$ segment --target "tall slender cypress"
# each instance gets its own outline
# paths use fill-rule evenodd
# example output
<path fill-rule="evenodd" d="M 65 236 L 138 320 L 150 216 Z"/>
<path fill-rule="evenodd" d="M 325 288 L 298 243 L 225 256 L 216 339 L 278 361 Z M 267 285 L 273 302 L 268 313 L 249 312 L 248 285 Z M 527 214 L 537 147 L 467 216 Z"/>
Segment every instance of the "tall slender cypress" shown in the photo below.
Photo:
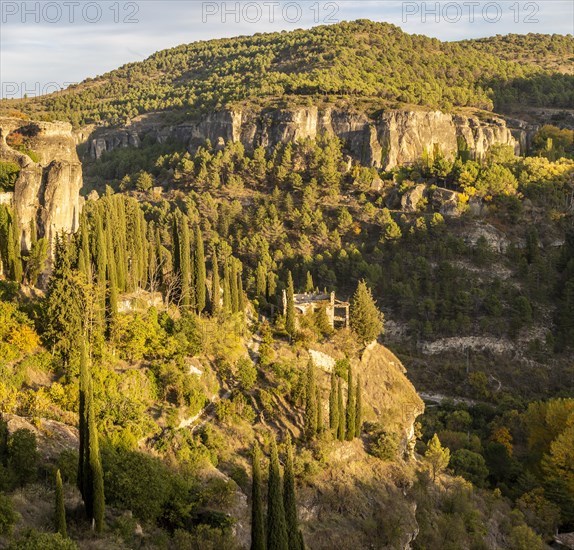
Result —
<path fill-rule="evenodd" d="M 300 544 L 296 502 L 293 457 L 293 450 L 290 437 L 288 436 L 286 442 L 286 458 L 284 474 L 284 505 L 286 520 L 288 539 L 288 546 L 289 550 L 300 550 Z"/>
<path fill-rule="evenodd" d="M 337 392 L 337 377 L 334 371 L 331 375 L 331 383 L 329 399 L 329 426 L 333 433 L 335 437 L 337 436 L 339 419 L 338 413 Z"/>
<path fill-rule="evenodd" d="M 67 538 L 66 512 L 65 509 L 64 497 L 62 480 L 59 468 L 56 473 L 55 509 L 55 525 L 56 531 L 62 535 L 62 537 Z"/>
<path fill-rule="evenodd" d="M 317 432 L 317 394 L 315 376 L 315 368 L 312 360 L 309 360 L 307 368 L 306 381 L 305 406 L 305 414 L 304 418 L 305 424 L 305 435 L 308 441 L 312 440 L 315 436 Z"/>
<path fill-rule="evenodd" d="M 339 441 L 343 441 L 345 437 L 345 411 L 343 402 L 342 389 L 342 384 L 339 378 L 337 386 L 337 397 L 338 417 L 339 419 L 337 431 L 337 437 Z"/>
<path fill-rule="evenodd" d="M 99 448 L 98 434 L 95 422 L 92 382 L 90 378 L 89 385 L 89 392 L 90 390 L 88 417 L 89 453 L 89 467 L 92 486 L 93 501 L 91 506 L 92 514 L 95 530 L 97 533 L 102 532 L 105 512 L 105 502 L 104 491 L 103 472 Z"/>
<path fill-rule="evenodd" d="M 181 288 L 181 305 L 184 310 L 188 310 L 192 306 L 191 283 L 191 248 L 189 226 L 187 216 L 181 213 L 179 221 L 180 243 L 180 251 L 179 256 L 181 264 L 180 268 Z"/>
<path fill-rule="evenodd" d="M 362 425 L 362 393 L 360 375 L 357 375 L 357 379 L 355 401 L 356 412 L 355 415 L 355 437 L 360 437 L 361 433 Z"/>
<path fill-rule="evenodd" d="M 226 313 L 232 312 L 231 292 L 230 271 L 229 263 L 229 259 L 227 259 L 224 264 L 223 290 L 223 308 Z"/>
<path fill-rule="evenodd" d="M 239 310 L 239 297 L 237 281 L 237 260 L 231 256 L 230 271 L 230 287 L 231 295 L 230 293 L 231 301 L 231 311 L 236 314 Z"/>
<path fill-rule="evenodd" d="M 221 299 L 220 282 L 218 260 L 216 250 L 214 246 L 212 254 L 212 277 L 211 300 L 211 311 L 212 315 L 216 315 L 220 308 L 220 297 Z"/>
<path fill-rule="evenodd" d="M 321 392 L 319 386 L 316 386 L 316 397 L 317 419 L 316 423 L 317 425 L 317 434 L 321 434 L 324 430 L 323 419 L 323 409 L 321 396 Z"/>
<path fill-rule="evenodd" d="M 197 313 L 201 314 L 205 308 L 206 300 L 206 271 L 203 239 L 200 227 L 198 226 L 195 231 L 194 262 L 195 301 Z"/>
<path fill-rule="evenodd" d="M 77 485 L 84 501 L 86 497 L 85 482 L 86 474 L 84 470 L 86 460 L 85 460 L 88 444 L 88 436 L 87 432 L 88 428 L 87 405 L 89 376 L 88 365 L 88 359 L 86 345 L 83 337 L 81 337 L 80 344 L 80 369 L 79 392 L 79 454 L 77 478 Z"/>
<path fill-rule="evenodd" d="M 286 317 L 285 324 L 287 333 L 292 337 L 295 335 L 295 317 L 294 294 L 294 288 L 292 274 L 289 270 L 287 280 L 286 303 Z"/>
<path fill-rule="evenodd" d="M 269 466 L 268 487 L 267 533 L 267 550 L 289 550 L 287 529 L 284 506 L 281 476 L 277 447 L 274 437 L 271 442 L 271 453 Z"/>
<path fill-rule="evenodd" d="M 348 374 L 347 401 L 346 408 L 346 440 L 351 441 L 355 436 L 355 419 L 356 409 L 354 397 L 355 397 L 355 389 L 353 385 L 352 370 L 349 365 Z"/>
<path fill-rule="evenodd" d="M 262 495 L 261 452 L 258 443 L 255 441 L 252 457 L 252 471 L 253 475 L 252 486 L 251 537 L 251 550 L 265 550 L 265 529 L 263 508 Z"/>

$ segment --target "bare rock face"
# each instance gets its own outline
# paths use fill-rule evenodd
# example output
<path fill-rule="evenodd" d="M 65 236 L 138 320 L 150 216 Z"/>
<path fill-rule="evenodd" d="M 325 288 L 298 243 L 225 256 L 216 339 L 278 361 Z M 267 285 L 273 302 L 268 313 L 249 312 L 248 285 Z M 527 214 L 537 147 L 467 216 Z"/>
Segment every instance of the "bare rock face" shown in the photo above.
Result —
<path fill-rule="evenodd" d="M 492 145 L 499 144 L 510 145 L 519 153 L 520 146 L 503 119 L 489 114 L 484 116 L 447 114 L 439 111 L 411 110 L 387 110 L 373 117 L 369 114 L 344 108 L 308 107 L 247 109 L 226 109 L 204 115 L 200 118 L 175 125 L 167 125 L 159 114 L 142 115 L 124 128 L 112 130 L 96 129 L 87 140 L 89 154 L 94 158 L 120 147 L 139 146 L 146 135 L 159 142 L 172 138 L 179 140 L 192 150 L 208 139 L 215 145 L 231 141 L 240 142 L 249 150 L 259 146 L 268 147 L 294 140 L 315 137 L 323 133 L 335 135 L 341 139 L 353 158 L 367 165 L 389 170 L 396 166 L 416 162 L 426 152 L 432 154 L 438 152 L 451 159 L 462 149 L 467 150 L 471 157 L 479 157 L 485 154 Z"/>
<path fill-rule="evenodd" d="M 82 186 L 82 168 L 76 152 L 76 145 L 70 124 L 64 123 L 30 122 L 15 118 L 0 118 L 0 160 L 15 162 L 20 166 L 20 171 L 11 201 L 20 222 L 22 250 L 28 252 L 31 245 L 31 225 L 35 224 L 38 237 L 45 237 L 52 245 L 58 232 L 73 232 L 77 229 L 81 205 L 79 192 Z M 17 133 L 24 136 L 26 147 L 34 152 L 37 157 L 38 162 L 9 146 L 6 140 L 9 135 Z"/>
<path fill-rule="evenodd" d="M 418 208 L 420 202 L 424 197 L 426 190 L 426 184 L 419 184 L 406 191 L 403 195 L 401 199 L 401 209 L 407 212 L 416 212 Z"/>

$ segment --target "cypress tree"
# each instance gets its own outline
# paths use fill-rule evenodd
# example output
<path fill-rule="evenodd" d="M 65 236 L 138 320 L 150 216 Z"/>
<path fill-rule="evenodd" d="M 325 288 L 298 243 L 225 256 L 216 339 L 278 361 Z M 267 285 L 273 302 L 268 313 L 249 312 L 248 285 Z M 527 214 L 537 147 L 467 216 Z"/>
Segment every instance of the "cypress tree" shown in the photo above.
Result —
<path fill-rule="evenodd" d="M 90 378 L 89 387 L 90 396 L 89 399 L 88 422 L 89 450 L 89 468 L 92 485 L 91 490 L 93 495 L 93 499 L 91 507 L 93 520 L 96 532 L 101 533 L 103 526 L 105 511 L 105 505 L 103 473 L 99 448 L 98 434 L 95 422 L 92 382 Z"/>
<path fill-rule="evenodd" d="M 267 275 L 265 267 L 263 263 L 259 262 L 257 267 L 256 274 L 256 295 L 259 297 L 265 297 L 267 288 Z"/>
<path fill-rule="evenodd" d="M 198 314 L 201 314 L 205 308 L 206 300 L 206 272 L 204 250 L 204 243 L 200 227 L 198 226 L 195 232 L 194 261 L 195 302 Z"/>
<path fill-rule="evenodd" d="M 309 293 L 314 291 L 314 284 L 312 276 L 309 270 L 308 272 L 307 270 L 306 275 L 305 292 Z"/>
<path fill-rule="evenodd" d="M 56 530 L 62 537 L 67 538 L 66 512 L 65 509 L 64 497 L 62 480 L 59 468 L 56 473 L 55 512 L 55 526 Z"/>
<path fill-rule="evenodd" d="M 88 425 L 87 411 L 88 383 L 89 379 L 87 351 L 83 336 L 80 341 L 80 369 L 79 392 L 79 456 L 77 476 L 77 485 L 84 501 L 86 497 L 85 484 L 85 476 L 86 474 L 84 470 L 88 439 L 87 435 Z"/>
<path fill-rule="evenodd" d="M 252 493 L 251 550 L 265 550 L 265 530 L 263 509 L 262 494 L 261 453 L 258 443 L 255 441 L 252 457 L 252 473 L 253 471 Z"/>
<path fill-rule="evenodd" d="M 280 468 L 277 447 L 274 437 L 271 442 L 271 453 L 269 466 L 268 487 L 267 533 L 267 550 L 289 550 L 287 529 L 284 506 Z"/>
<path fill-rule="evenodd" d="M 98 210 L 96 214 L 95 249 L 96 267 L 98 283 L 105 286 L 107 262 L 107 246 L 103 226 L 103 222 L 101 212 Z"/>
<path fill-rule="evenodd" d="M 360 437 L 361 433 L 362 425 L 362 392 L 360 380 L 360 375 L 357 375 L 357 380 L 355 402 L 356 411 L 355 416 L 355 437 Z"/>
<path fill-rule="evenodd" d="M 353 385 L 352 374 L 352 370 L 349 366 L 348 373 L 347 403 L 346 406 L 346 440 L 351 441 L 355 436 L 355 418 L 356 408 L 354 399 L 355 393 L 355 389 Z"/>
<path fill-rule="evenodd" d="M 339 412 L 338 408 L 337 395 L 337 379 L 334 371 L 331 375 L 331 385 L 329 399 L 329 426 L 333 433 L 336 438 L 338 431 L 339 418 L 338 414 Z"/>
<path fill-rule="evenodd" d="M 339 441 L 343 441 L 345 437 L 345 411 L 343 403 L 342 388 L 341 380 L 339 378 L 337 386 L 337 397 L 338 417 L 339 421 L 337 431 L 337 437 Z"/>
<path fill-rule="evenodd" d="M 220 306 L 220 281 L 218 261 L 217 254 L 214 246 L 212 256 L 212 280 L 211 303 L 211 312 L 214 316 L 218 313 Z"/>
<path fill-rule="evenodd" d="M 317 391 L 315 377 L 315 369 L 312 360 L 309 360 L 307 368 L 305 401 L 305 414 L 304 418 L 305 424 L 305 435 L 308 441 L 312 440 L 315 436 L 317 432 Z"/>
<path fill-rule="evenodd" d="M 323 422 L 323 409 L 320 389 L 317 385 L 316 389 L 316 393 L 317 415 L 317 434 L 322 433 L 324 429 Z"/>
<path fill-rule="evenodd" d="M 288 546 L 289 550 L 300 550 L 299 532 L 296 503 L 295 486 L 293 459 L 293 450 L 290 437 L 287 435 L 286 446 L 286 458 L 284 474 L 284 504 L 288 537 Z"/>
<path fill-rule="evenodd" d="M 237 281 L 238 305 L 239 311 L 244 312 L 246 307 L 245 300 L 245 296 L 243 287 L 242 274 L 242 264 L 238 260 Z"/>
<path fill-rule="evenodd" d="M 180 247 L 179 256 L 181 264 L 180 267 L 181 291 L 181 305 L 184 310 L 188 310 L 192 306 L 191 285 L 191 248 L 189 226 L 187 216 L 183 214 L 180 214 L 179 224 L 180 236 Z"/>
<path fill-rule="evenodd" d="M 226 313 L 232 312 L 231 294 L 230 271 L 229 263 L 229 259 L 227 259 L 224 264 L 223 292 L 223 308 Z"/>
<path fill-rule="evenodd" d="M 286 302 L 286 317 L 285 324 L 287 333 L 292 337 L 295 335 L 296 328 L 295 327 L 295 316 L 294 295 L 294 291 L 293 280 L 291 271 L 289 271 L 287 281 Z"/>
<path fill-rule="evenodd" d="M 230 290 L 231 292 L 230 296 L 231 300 L 231 311 L 236 314 L 239 310 L 239 297 L 237 281 L 238 276 L 237 273 L 237 262 L 235 258 L 231 257 L 230 262 Z"/>
<path fill-rule="evenodd" d="M 8 442 L 9 432 L 7 423 L 3 416 L 0 413 L 0 464 L 6 468 L 8 465 L 8 460 L 9 456 L 8 449 Z"/>

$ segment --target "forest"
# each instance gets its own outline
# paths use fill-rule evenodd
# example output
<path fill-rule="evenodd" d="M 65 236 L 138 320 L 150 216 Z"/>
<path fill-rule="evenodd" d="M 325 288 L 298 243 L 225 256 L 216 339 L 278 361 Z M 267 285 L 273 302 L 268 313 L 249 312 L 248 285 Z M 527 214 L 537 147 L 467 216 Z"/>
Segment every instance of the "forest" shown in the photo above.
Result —
<path fill-rule="evenodd" d="M 322 342 L 345 347 L 350 357 L 385 329 L 389 320 L 405 327 L 407 338 L 392 344 L 409 363 L 413 379 L 430 387 L 429 375 L 441 386 L 446 378 L 471 400 L 469 406 L 447 401 L 423 415 L 416 450 L 430 469 L 430 477 L 409 470 L 402 475 L 419 477 L 413 486 L 420 532 L 414 547 L 458 548 L 460 539 L 477 548 L 484 539 L 476 522 L 497 510 L 509 522 L 501 527 L 508 548 L 541 548 L 558 527 L 572 526 L 572 399 L 574 379 L 568 359 L 574 337 L 574 233 L 559 247 L 540 246 L 545 231 L 558 226 L 568 231 L 574 184 L 572 135 L 547 125 L 535 137 L 531 156 L 517 157 L 506 146 L 493 147 L 485 158 L 473 160 L 462 150 L 455 160 L 428 153 L 416 164 L 386 173 L 343 162 L 343 143 L 328 135 L 246 153 L 241 144 L 205 145 L 192 155 L 175 142 L 116 150 L 84 165 L 87 199 L 77 233 L 59 237 L 45 298 L 22 299 L 19 283 L 35 284 L 48 254 L 35 240 L 31 255 L 21 256 L 15 237 L 19 223 L 10 207 L 0 206 L 1 257 L 7 280 L 1 283 L 2 353 L 1 407 L 4 413 L 73 423 L 79 414 L 80 453 L 65 451 L 48 464 L 39 459 L 33 434 L 25 429 L 11 433 L 4 445 L 3 490 L 33 484 L 39 476 L 80 487 L 87 515 L 67 515 L 72 537 L 82 537 L 90 517 L 101 536 L 119 536 L 129 548 L 133 541 L 133 525 L 107 516 L 102 500 L 114 509 L 128 509 L 153 533 L 151 546 L 194 547 L 194 541 L 233 549 L 232 520 L 223 512 L 233 501 L 233 490 L 215 478 L 205 481 L 199 474 L 202 464 L 219 465 L 245 491 L 248 472 L 253 469 L 253 537 L 278 540 L 276 548 L 302 549 L 301 536 L 285 544 L 285 533 L 298 533 L 294 489 L 326 466 L 324 454 L 359 436 L 371 456 L 390 464 L 400 456 L 399 436 L 386 425 L 364 421 L 360 376 L 343 357 L 327 381 L 302 351 Z M 417 346 L 426 340 L 469 334 L 506 338 L 518 343 L 542 317 L 548 321 L 538 339 L 531 339 L 522 361 L 506 359 L 495 369 L 488 354 L 418 368 Z M 294 320 L 293 293 L 326 288 L 351 301 L 351 328 L 333 330 L 322 311 Z M 483 203 L 482 215 L 494 223 L 503 223 L 524 240 L 524 247 L 495 250 L 484 237 L 471 244 L 459 235 L 461 226 L 472 222 L 471 201 Z M 259 427 L 260 414 L 276 421 L 278 401 L 300 416 L 301 440 L 277 442 Z M 201 413 L 222 380 L 231 393 L 214 405 L 214 419 L 190 434 L 178 429 L 183 418 Z M 234 451 L 224 440 L 231 433 L 256 433 L 264 452 Z M 456 192 L 458 216 L 442 216 L 433 197 L 441 188 Z M 214 369 L 202 382 L 186 374 L 189 357 L 209 357 Z M 472 483 L 473 492 L 461 486 L 454 495 L 435 484 L 445 470 Z M 400 198 L 422 184 L 428 190 L 411 211 L 395 207 Z M 256 364 L 241 344 L 258 333 L 261 339 Z M 510 273 L 507 277 L 484 278 L 485 268 L 496 264 Z M 13 548 L 28 548 L 43 534 L 31 530 Z M 7 500 L 3 519 L 7 533 L 16 516 Z M 503 381 L 503 390 L 494 391 L 490 383 L 492 375 Z M 370 189 L 374 177 L 383 179 L 382 190 Z M 286 313 L 280 305 L 283 288 L 289 297 Z M 55 548 L 74 547 L 63 536 Z M 389 531 L 383 535 L 389 544 L 399 539 Z M 528 220 L 543 213 L 536 227 Z M 153 456 L 140 452 L 143 441 Z M 284 476 L 278 468 L 279 456 L 285 466 Z M 138 472 L 127 480 L 123 471 Z"/>
<path fill-rule="evenodd" d="M 574 56 L 574 39 L 570 36 L 531 34 L 457 42 L 444 42 L 421 35 L 409 35 L 393 25 L 362 20 L 285 33 L 274 33 L 193 43 L 155 53 L 143 62 L 131 63 L 111 72 L 44 97 L 15 100 L 0 100 L 0 109 L 18 109 L 36 118 L 70 121 L 77 128 L 93 123 L 117 126 L 147 112 L 168 111 L 173 120 L 183 120 L 242 101 L 282 101 L 290 103 L 332 101 L 343 98 L 353 102 L 362 98 L 372 99 L 379 109 L 386 105 L 410 104 L 450 110 L 466 106 L 498 111 L 536 107 L 567 107 L 573 104 L 574 75 L 568 72 Z"/>

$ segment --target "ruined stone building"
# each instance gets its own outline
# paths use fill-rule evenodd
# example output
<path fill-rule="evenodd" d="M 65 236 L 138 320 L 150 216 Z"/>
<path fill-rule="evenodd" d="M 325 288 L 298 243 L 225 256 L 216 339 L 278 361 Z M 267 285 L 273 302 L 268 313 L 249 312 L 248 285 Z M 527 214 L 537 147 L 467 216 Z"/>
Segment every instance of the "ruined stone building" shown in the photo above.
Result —
<path fill-rule="evenodd" d="M 334 292 L 329 293 L 312 293 L 294 294 L 294 305 L 297 314 L 302 315 L 312 312 L 316 312 L 324 307 L 331 327 L 338 328 L 349 326 L 349 303 L 337 300 Z M 287 307 L 287 293 L 283 289 L 283 314 L 286 315 Z"/>

